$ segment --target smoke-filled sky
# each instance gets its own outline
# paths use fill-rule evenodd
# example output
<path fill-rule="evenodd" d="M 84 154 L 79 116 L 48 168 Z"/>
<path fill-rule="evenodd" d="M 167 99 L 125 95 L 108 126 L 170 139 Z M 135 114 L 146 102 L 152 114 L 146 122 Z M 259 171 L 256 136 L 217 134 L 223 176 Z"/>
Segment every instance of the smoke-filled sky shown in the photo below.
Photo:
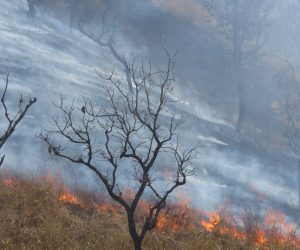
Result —
<path fill-rule="evenodd" d="M 244 205 L 256 203 L 261 194 L 264 198 L 264 205 L 282 209 L 292 218 L 298 202 L 296 159 L 288 152 L 285 146 L 283 123 L 279 113 L 272 109 L 281 97 L 285 87 L 277 81 L 277 75 L 287 62 L 292 63 L 297 70 L 299 66 L 298 26 L 300 5 L 295 1 L 276 1 L 268 21 L 265 42 L 258 59 L 246 68 L 244 75 L 246 98 L 246 113 L 244 125 L 241 133 L 237 133 L 234 128 L 237 117 L 237 91 L 231 75 L 231 65 L 227 41 L 217 32 L 215 19 L 207 12 L 201 1 L 191 0 L 151 0 L 139 1 L 135 0 L 119 1 L 104 1 L 107 5 L 111 19 L 115 19 L 121 24 L 117 30 L 114 39 L 116 49 L 130 60 L 134 57 L 139 60 L 150 57 L 153 67 L 164 67 L 166 60 L 164 52 L 165 47 L 172 53 L 178 51 L 175 68 L 175 96 L 182 96 L 182 101 L 176 104 L 177 111 L 182 115 L 188 117 L 180 136 L 185 145 L 193 145 L 199 142 L 205 146 L 201 148 L 199 158 L 194 164 L 198 171 L 180 191 L 191 197 L 195 206 L 210 210 L 228 199 L 237 204 Z M 1 78 L 0 89 L 3 90 L 5 74 L 11 72 L 9 88 L 9 104 L 12 109 L 21 91 L 24 97 L 35 96 L 38 100 L 14 135 L 4 149 L 6 156 L 4 168 L 28 174 L 55 168 L 78 178 L 78 183 L 95 188 L 95 178 L 83 168 L 75 167 L 48 155 L 47 149 L 36 137 L 41 128 L 51 128 L 51 119 L 58 114 L 52 104 L 52 100 L 58 100 L 61 93 L 67 101 L 86 95 L 98 104 L 106 99 L 101 87 L 105 83 L 96 75 L 96 70 L 108 73 L 115 67 L 120 80 L 126 82 L 122 67 L 112 55 L 110 50 L 97 44 L 78 30 L 70 28 L 66 18 L 60 18 L 44 6 L 39 6 L 36 18 L 28 18 L 26 0 L 1 0 L 0 5 L 0 48 L 1 52 L 0 65 Z"/>

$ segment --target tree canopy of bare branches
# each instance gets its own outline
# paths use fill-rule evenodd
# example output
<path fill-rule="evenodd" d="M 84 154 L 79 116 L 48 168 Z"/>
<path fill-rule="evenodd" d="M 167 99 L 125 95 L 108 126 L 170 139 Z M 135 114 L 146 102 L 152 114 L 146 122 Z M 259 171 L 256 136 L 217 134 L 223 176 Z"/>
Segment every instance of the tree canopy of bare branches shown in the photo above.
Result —
<path fill-rule="evenodd" d="M 108 24 L 108 11 L 107 9 L 102 13 L 102 17 L 99 22 L 95 25 L 90 24 L 90 23 L 85 21 L 85 16 L 84 14 L 79 22 L 79 29 L 81 33 L 85 35 L 91 39 L 96 43 L 102 47 L 105 47 L 109 49 L 113 57 L 121 64 L 126 75 L 126 79 L 127 83 L 129 89 L 132 90 L 133 85 L 130 72 L 130 69 L 124 55 L 118 52 L 115 46 L 114 38 L 116 29 L 116 25 L 113 21 L 112 24 Z"/>
<path fill-rule="evenodd" d="M 18 125 L 22 120 L 30 108 L 37 100 L 36 98 L 30 98 L 28 102 L 25 105 L 22 95 L 20 96 L 19 101 L 18 111 L 13 115 L 11 115 L 8 109 L 6 102 L 7 91 L 9 82 L 9 74 L 6 75 L 6 80 L 4 89 L 3 93 L 1 97 L 1 103 L 4 111 L 3 118 L 1 118 L 4 125 L 4 128 L 0 135 L 0 149 L 4 146 L 7 141 L 12 135 L 16 129 Z M 2 165 L 5 157 L 5 155 L 3 155 L 0 159 L 0 166 Z"/>
<path fill-rule="evenodd" d="M 127 215 L 129 233 L 134 243 L 135 249 L 141 249 L 142 242 L 147 232 L 153 229 L 158 223 L 160 212 L 165 208 L 168 197 L 176 188 L 185 184 L 188 177 L 195 173 L 192 163 L 193 159 L 197 156 L 198 146 L 189 148 L 180 145 L 178 132 L 184 121 L 172 108 L 174 102 L 179 101 L 172 96 L 174 77 L 172 72 L 174 65 L 173 57 L 168 54 L 168 61 L 166 69 L 153 71 L 150 61 L 146 68 L 143 62 L 139 68 L 135 62 L 128 66 L 130 76 L 133 82 L 133 88 L 131 92 L 114 72 L 108 76 L 98 72 L 99 76 L 107 83 L 104 88 L 107 98 L 106 105 L 98 106 L 86 98 L 82 98 L 83 103 L 78 107 L 73 103 L 69 106 L 65 104 L 63 99 L 56 105 L 61 114 L 54 122 L 55 129 L 41 131 L 40 138 L 47 144 L 49 152 L 59 157 L 66 159 L 75 164 L 80 164 L 89 169 L 101 180 L 111 198 L 121 204 L 126 211 Z M 148 199 L 149 205 L 146 216 L 138 223 L 137 216 L 138 207 L 143 197 Z M 129 198 L 124 194 L 124 187 L 129 188 L 133 195 Z M 173 173 L 164 181 L 163 170 Z M 69 148 L 77 145 L 77 151 Z"/>
<path fill-rule="evenodd" d="M 236 130 L 240 133 L 245 115 L 245 86 L 243 74 L 244 74 L 244 66 L 257 59 L 265 42 L 267 31 L 266 27 L 269 23 L 268 18 L 273 6 L 274 1 L 270 0 L 201 0 L 208 11 L 215 19 L 217 27 L 217 31 L 222 35 L 229 46 L 228 48 L 230 53 L 232 68 L 232 75 L 234 82 L 237 86 L 238 94 L 238 114 L 236 126 Z"/>

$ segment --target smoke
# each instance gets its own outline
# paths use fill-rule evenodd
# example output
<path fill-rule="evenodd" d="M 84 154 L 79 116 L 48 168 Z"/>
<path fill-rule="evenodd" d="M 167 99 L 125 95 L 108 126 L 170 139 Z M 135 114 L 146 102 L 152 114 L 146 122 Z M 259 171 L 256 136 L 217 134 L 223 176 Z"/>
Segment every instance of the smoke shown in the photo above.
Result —
<path fill-rule="evenodd" d="M 210 17 L 197 1 L 169 1 L 159 0 L 145 1 L 130 0 L 126 1 L 106 1 L 110 9 L 110 14 L 122 23 L 115 38 L 115 45 L 119 51 L 129 57 L 150 58 L 153 65 L 164 65 L 165 59 L 162 48 L 165 47 L 174 52 L 179 49 L 175 72 L 176 80 L 176 96 L 183 96 L 183 101 L 176 104 L 176 108 L 182 117 L 188 117 L 180 136 L 186 145 L 190 145 L 199 140 L 204 145 L 200 157 L 195 164 L 199 174 L 192 177 L 182 191 L 191 196 L 195 205 L 210 209 L 231 198 L 236 202 L 246 199 L 251 203 L 259 202 L 258 195 L 264 195 L 266 206 L 295 208 L 297 201 L 297 187 L 295 161 L 278 147 L 268 147 L 263 145 L 271 145 L 270 137 L 280 137 L 280 122 L 271 110 L 271 106 L 274 96 L 280 96 L 280 88 L 274 82 L 275 61 L 272 66 L 261 63 L 258 68 L 248 68 L 247 81 L 249 116 L 248 131 L 238 135 L 232 130 L 236 117 L 236 98 L 235 87 L 230 76 L 231 65 L 228 61 L 229 56 L 221 39 L 217 39 L 213 32 L 199 24 L 212 22 Z M 49 156 L 46 147 L 35 138 L 42 128 L 51 126 L 51 119 L 57 115 L 57 111 L 52 104 L 52 100 L 57 101 L 61 93 L 68 103 L 74 98 L 79 99 L 81 95 L 89 97 L 98 104 L 102 104 L 106 97 L 101 88 L 104 83 L 97 77 L 95 69 L 108 73 L 116 66 L 116 73 L 124 80 L 121 66 L 113 58 L 108 50 L 99 46 L 76 30 L 71 31 L 67 24 L 62 23 L 43 12 L 34 20 L 28 19 L 26 1 L 5 0 L 0 2 L 0 49 L 1 53 L 0 70 L 2 74 L 11 72 L 9 90 L 12 104 L 22 92 L 24 97 L 35 96 L 38 100 L 5 148 L 6 159 L 5 164 L 6 168 L 31 174 L 44 169 L 68 169 L 65 175 L 78 180 L 79 185 L 95 187 L 95 177 L 83 168 L 74 168 L 65 162 Z M 281 46 L 274 41 L 265 51 L 273 56 L 282 57 Z M 277 29 L 285 30 L 281 27 L 273 30 L 270 39 L 275 41 Z M 0 90 L 4 89 L 4 80 L 1 76 Z"/>
<path fill-rule="evenodd" d="M 213 18 L 209 15 L 206 9 L 200 4 L 193 0 L 182 1 L 178 0 L 173 0 L 169 1 L 165 0 L 151 0 L 155 5 L 167 11 L 170 11 L 182 17 L 187 19 L 196 24 L 200 24 L 212 22 Z"/>

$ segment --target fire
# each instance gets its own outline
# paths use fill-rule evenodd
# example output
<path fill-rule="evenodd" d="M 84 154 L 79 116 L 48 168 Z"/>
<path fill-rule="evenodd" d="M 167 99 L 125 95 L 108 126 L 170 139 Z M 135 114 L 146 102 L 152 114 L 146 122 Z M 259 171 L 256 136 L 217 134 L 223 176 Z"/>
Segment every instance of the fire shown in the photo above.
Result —
<path fill-rule="evenodd" d="M 167 213 L 163 213 L 160 217 L 159 215 L 158 221 L 157 219 L 156 229 L 160 231 L 169 231 L 175 232 L 181 230 L 187 229 L 189 225 L 188 225 L 185 223 L 183 218 L 181 217 L 176 218 L 176 216 L 174 215 L 168 215 Z"/>
<path fill-rule="evenodd" d="M 166 215 L 167 214 L 162 214 L 164 215 L 161 215 L 158 219 L 157 223 L 156 228 L 161 231 L 167 228 L 168 226 L 168 219 Z"/>
<path fill-rule="evenodd" d="M 207 218 L 206 220 L 202 220 L 201 219 L 200 224 L 205 230 L 209 232 L 213 232 L 216 231 L 222 235 L 226 235 L 224 234 L 230 235 L 235 238 L 242 240 L 244 240 L 247 238 L 246 233 L 238 229 L 238 227 L 234 221 L 231 214 L 227 213 L 221 216 L 219 212 L 213 211 L 211 212 L 206 212 L 206 216 Z"/>
<path fill-rule="evenodd" d="M 65 191 L 60 195 L 58 199 L 62 202 L 65 203 L 69 203 L 78 205 L 79 203 L 78 198 L 67 190 L 63 190 Z"/>
<path fill-rule="evenodd" d="M 265 215 L 261 223 L 255 223 L 251 229 L 246 230 L 246 227 L 242 225 L 242 223 L 233 219 L 233 215 L 228 213 L 221 214 L 215 211 L 206 213 L 206 219 L 201 220 L 200 224 L 206 231 L 211 232 L 217 232 L 222 235 L 226 234 L 231 236 L 240 240 L 251 240 L 253 244 L 261 245 L 265 245 L 269 243 L 274 243 L 282 246 L 288 243 L 297 246 L 300 242 L 299 238 L 295 235 L 296 229 L 296 225 L 288 223 L 285 215 L 282 212 L 269 209 Z"/>
<path fill-rule="evenodd" d="M 263 217 L 251 222 L 247 226 L 247 214 L 239 217 L 234 214 L 230 204 L 226 204 L 215 211 L 204 212 L 189 206 L 193 202 L 184 195 L 177 195 L 178 203 L 169 203 L 161 212 L 156 225 L 156 229 L 160 231 L 173 233 L 191 230 L 195 232 L 203 232 L 203 230 L 209 233 L 217 233 L 217 235 L 224 235 L 249 243 L 258 247 L 266 248 L 268 245 L 284 247 L 289 244 L 296 247 L 300 245 L 300 239 L 296 234 L 296 225 L 288 222 L 288 218 L 282 212 L 271 209 L 267 210 Z M 92 200 L 91 205 L 88 200 L 79 200 L 78 196 L 68 190 L 63 183 L 59 176 L 54 177 L 49 174 L 45 177 L 41 177 L 40 180 L 41 187 L 45 186 L 47 187 L 51 186 L 51 190 L 57 195 L 57 199 L 63 203 L 68 203 L 78 205 L 83 209 L 91 209 L 96 212 L 110 213 L 112 215 L 122 217 L 124 212 L 119 204 L 109 202 Z M 150 201 L 141 200 L 138 206 L 138 211 L 136 215 L 139 222 L 143 223 L 145 216 L 147 216 L 151 207 Z M 14 178 L 7 178 L 1 181 L 4 187 L 17 187 L 21 182 Z M 126 189 L 123 194 L 124 199 L 132 200 L 134 195 L 133 190 Z"/>
<path fill-rule="evenodd" d="M 270 209 L 269 209 L 265 218 L 264 223 L 267 225 L 271 226 L 272 228 L 276 228 L 278 229 L 285 234 L 289 234 L 295 232 L 296 230 L 296 225 L 287 223 L 286 218 L 286 217 L 282 212 Z"/>
<path fill-rule="evenodd" d="M 296 225 L 287 222 L 287 218 L 286 217 L 282 212 L 270 209 L 269 209 L 265 217 L 264 221 L 265 225 L 269 228 L 272 235 L 273 241 L 280 245 L 284 245 L 285 243 L 293 241 L 295 243 L 296 243 L 295 239 L 290 239 L 295 235 L 296 229 Z"/>
<path fill-rule="evenodd" d="M 240 231 L 235 227 L 233 227 L 230 232 L 230 233 L 233 237 L 238 239 L 241 240 L 246 240 L 247 236 L 245 232 Z"/>
<path fill-rule="evenodd" d="M 2 182 L 2 184 L 6 187 L 14 187 L 18 185 L 18 181 L 17 180 L 12 178 L 7 178 L 9 179 L 4 179 Z"/>
<path fill-rule="evenodd" d="M 267 240 L 265 235 L 265 231 L 261 229 L 257 229 L 256 231 L 256 235 L 255 235 L 256 237 L 255 242 L 261 245 L 265 244 Z"/>
<path fill-rule="evenodd" d="M 221 220 L 220 215 L 216 212 L 209 212 L 207 213 L 208 219 L 208 221 L 205 220 L 201 220 L 200 223 L 206 230 L 210 232 L 214 231 L 214 229 L 216 229 L 219 224 Z"/>
<path fill-rule="evenodd" d="M 99 205 L 98 204 L 97 210 L 102 212 L 106 212 L 117 213 L 118 211 L 118 207 L 108 203 L 104 203 Z"/>
<path fill-rule="evenodd" d="M 194 222 L 199 214 L 196 210 L 189 207 L 189 204 L 191 204 L 191 199 L 187 198 L 187 196 L 182 194 L 181 195 L 177 195 L 176 198 L 178 199 L 178 203 L 174 203 L 169 205 L 167 210 L 162 211 L 158 219 L 156 227 L 158 230 L 163 231 L 169 230 L 173 232 L 179 231 L 182 230 L 190 230 L 196 228 L 196 226 Z"/>

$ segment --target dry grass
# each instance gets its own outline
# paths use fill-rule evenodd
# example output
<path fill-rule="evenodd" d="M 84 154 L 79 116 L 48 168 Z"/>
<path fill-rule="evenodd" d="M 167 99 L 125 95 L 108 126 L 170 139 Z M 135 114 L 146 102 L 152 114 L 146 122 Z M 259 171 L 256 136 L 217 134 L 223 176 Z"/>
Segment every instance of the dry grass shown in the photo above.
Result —
<path fill-rule="evenodd" d="M 62 189 L 61 188 L 54 188 L 53 184 L 36 182 L 34 181 L 6 180 L 6 182 L 1 181 L 0 194 L 0 249 L 117 249 L 115 250 L 132 249 L 132 244 L 128 234 L 125 216 L 121 213 L 104 212 L 97 210 L 97 204 L 91 194 L 81 193 L 78 198 L 80 200 L 79 204 L 64 203 L 58 200 L 58 196 Z M 251 244 L 246 241 L 241 241 L 225 235 L 221 235 L 216 232 L 212 233 L 207 232 L 199 230 L 179 230 L 175 232 L 155 230 L 148 234 L 144 244 L 144 249 L 188 249 L 192 250 L 237 249 L 297 249 L 296 247 L 282 246 L 259 246 Z"/>

